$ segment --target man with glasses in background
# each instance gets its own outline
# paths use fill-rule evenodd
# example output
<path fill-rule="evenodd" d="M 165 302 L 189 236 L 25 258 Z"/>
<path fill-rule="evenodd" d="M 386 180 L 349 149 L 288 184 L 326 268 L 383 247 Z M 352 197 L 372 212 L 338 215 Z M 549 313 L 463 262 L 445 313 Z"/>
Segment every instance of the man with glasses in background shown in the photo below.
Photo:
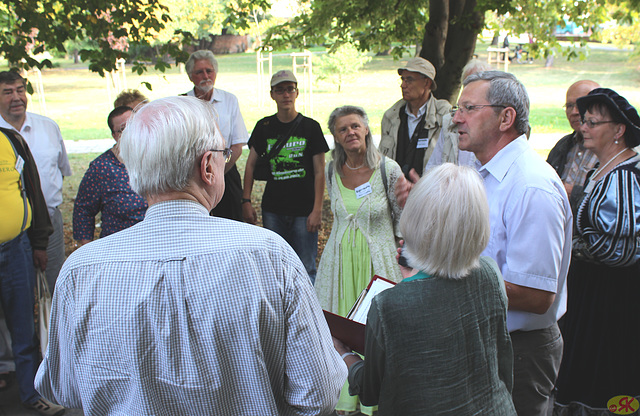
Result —
<path fill-rule="evenodd" d="M 194 85 L 193 89 L 182 95 L 193 96 L 213 104 L 217 114 L 216 120 L 223 138 L 226 142 L 226 147 L 232 150 L 232 157 L 225 165 L 225 193 L 219 204 L 212 211 L 210 215 L 242 221 L 242 211 L 241 202 L 242 188 L 241 179 L 236 166 L 236 161 L 242 153 L 242 146 L 247 143 L 248 135 L 236 96 L 226 91 L 214 88 L 218 70 L 218 63 L 213 53 L 208 50 L 199 50 L 191 54 L 184 67 L 190 80 Z"/>
<path fill-rule="evenodd" d="M 242 205 L 244 221 L 255 225 L 257 218 L 256 210 L 251 203 L 251 196 L 255 175 L 256 163 L 261 156 L 268 157 L 268 177 L 262 200 L 262 219 L 264 227 L 278 233 L 291 245 L 303 262 L 312 283 L 315 281 L 318 232 L 321 225 L 325 178 L 324 172 L 325 154 L 329 149 L 318 122 L 297 112 L 295 106 L 295 101 L 298 96 L 297 79 L 291 71 L 281 70 L 274 74 L 271 80 L 271 98 L 276 102 L 277 113 L 257 122 L 248 143 L 250 151 L 245 169 Z"/>
<path fill-rule="evenodd" d="M 443 123 L 443 118 L 448 112 L 451 106 L 448 101 L 434 98 L 432 93 L 437 87 L 435 81 L 436 71 L 433 65 L 425 59 L 420 57 L 416 57 L 409 60 L 405 67 L 398 69 L 401 84 L 402 98 L 385 112 L 381 124 L 381 140 L 378 147 L 381 153 L 395 160 L 401 167 L 406 177 L 414 169 L 418 176 L 422 175 L 424 168 L 435 148 Z"/>
<path fill-rule="evenodd" d="M 560 177 L 568 194 L 574 216 L 577 212 L 578 204 L 583 195 L 583 187 L 587 174 L 594 166 L 597 161 L 595 154 L 583 146 L 583 139 L 580 127 L 581 118 L 576 103 L 577 98 L 588 95 L 593 89 L 600 87 L 598 83 L 590 80 L 580 80 L 571 85 L 566 93 L 565 112 L 571 127 L 574 131 L 559 140 L 549 153 L 547 161 L 556 171 Z"/>

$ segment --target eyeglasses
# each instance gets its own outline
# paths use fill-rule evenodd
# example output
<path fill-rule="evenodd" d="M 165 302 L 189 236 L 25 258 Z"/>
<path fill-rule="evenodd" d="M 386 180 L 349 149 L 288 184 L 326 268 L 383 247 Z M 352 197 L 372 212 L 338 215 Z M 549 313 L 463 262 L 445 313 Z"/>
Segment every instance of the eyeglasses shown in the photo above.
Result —
<path fill-rule="evenodd" d="M 402 75 L 399 79 L 399 83 L 401 84 L 403 83 L 410 84 L 414 82 L 422 79 L 426 79 L 426 77 L 417 78 L 411 77 L 402 77 Z"/>
<path fill-rule="evenodd" d="M 494 105 L 490 104 L 480 105 L 471 105 L 466 104 L 462 105 L 458 105 L 454 106 L 450 109 L 450 113 L 452 117 L 456 114 L 457 110 L 458 111 L 463 115 L 465 114 L 481 108 L 487 107 L 504 108 L 502 109 L 507 108 L 507 106 L 501 105 Z"/>
<path fill-rule="evenodd" d="M 581 125 L 585 125 L 586 124 L 590 129 L 602 124 L 612 123 L 616 123 L 616 121 L 610 121 L 612 120 L 604 121 L 594 121 L 590 119 L 584 119 L 584 118 L 580 120 Z"/>
<path fill-rule="evenodd" d="M 564 108 L 569 111 L 571 111 L 578 105 L 574 102 L 570 103 L 565 103 Z"/>
<path fill-rule="evenodd" d="M 215 152 L 222 152 L 223 156 L 225 159 L 225 163 L 227 163 L 230 161 L 232 154 L 232 149 L 228 148 L 220 150 L 216 149 L 210 149 L 210 151 Z"/>
<path fill-rule="evenodd" d="M 281 95 L 285 93 L 289 93 L 291 94 L 297 91 L 297 87 L 291 86 L 287 87 L 282 87 L 273 89 L 273 92 L 279 95 Z"/>

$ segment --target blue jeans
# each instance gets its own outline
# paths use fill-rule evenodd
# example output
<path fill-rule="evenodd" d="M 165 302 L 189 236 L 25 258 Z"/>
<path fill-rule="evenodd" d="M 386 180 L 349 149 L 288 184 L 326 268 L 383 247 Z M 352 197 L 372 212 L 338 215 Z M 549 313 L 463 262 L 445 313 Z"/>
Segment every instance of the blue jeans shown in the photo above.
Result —
<path fill-rule="evenodd" d="M 263 226 L 268 229 L 274 231 L 285 239 L 298 255 L 306 269 L 312 284 L 314 284 L 316 276 L 316 263 L 318 239 L 318 232 L 307 232 L 307 217 L 301 217 L 282 215 L 272 213 L 263 210 L 262 213 Z"/>
<path fill-rule="evenodd" d="M 37 400 L 39 396 L 34 387 L 34 380 L 40 359 L 39 342 L 34 323 L 34 301 L 35 273 L 32 256 L 32 249 L 26 232 L 22 232 L 19 236 L 0 245 L 0 297 L 7 325 L 10 331 L 20 397 L 22 403 L 29 403 Z"/>

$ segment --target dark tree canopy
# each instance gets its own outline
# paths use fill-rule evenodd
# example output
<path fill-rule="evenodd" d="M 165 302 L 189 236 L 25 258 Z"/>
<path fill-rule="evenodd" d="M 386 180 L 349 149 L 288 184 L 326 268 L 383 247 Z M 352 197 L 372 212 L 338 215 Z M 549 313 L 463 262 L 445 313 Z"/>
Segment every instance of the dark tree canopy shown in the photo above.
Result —
<path fill-rule="evenodd" d="M 501 17 L 502 25 L 492 29 L 504 29 L 513 34 L 527 33 L 533 41 L 531 47 L 533 55 L 563 54 L 569 57 L 578 56 L 575 48 L 561 48 L 552 30 L 566 19 L 588 28 L 605 19 L 606 7 L 610 0 L 363 0 L 308 0 L 308 11 L 271 30 L 265 40 L 265 45 L 278 49 L 286 47 L 302 47 L 309 44 L 324 44 L 336 46 L 348 42 L 354 43 L 360 50 L 378 52 L 390 50 L 398 59 L 409 45 L 418 45 L 421 56 L 431 61 L 437 69 L 436 81 L 439 87 L 435 94 L 440 98 L 455 99 L 459 89 L 462 69 L 473 55 L 477 36 L 485 26 L 485 12 L 493 11 Z M 638 5 L 639 0 L 630 0 L 624 4 Z M 257 1 L 245 0 L 260 7 Z"/>
<path fill-rule="evenodd" d="M 149 45 L 170 20 L 167 10 L 158 0 L 91 0 L 87 1 L 73 0 L 6 0 L 0 7 L 0 21 L 3 29 L 0 33 L 0 53 L 14 67 L 27 69 L 34 67 L 42 68 L 53 66 L 49 60 L 37 61 L 33 56 L 42 52 L 55 50 L 66 53 L 65 42 L 71 41 L 81 42 L 90 38 L 94 47 L 81 49 L 79 53 L 81 60 L 89 63 L 89 69 L 102 75 L 107 71 L 115 70 L 116 59 L 129 57 L 126 46 L 130 44 Z M 168 55 L 179 61 L 184 61 L 186 57 L 180 46 L 180 41 L 189 37 L 175 38 L 173 43 L 167 43 L 158 48 L 158 58 L 155 64 L 156 69 L 163 71 L 170 65 L 161 58 Z M 147 68 L 143 62 L 133 62 L 135 71 L 141 73 Z"/>

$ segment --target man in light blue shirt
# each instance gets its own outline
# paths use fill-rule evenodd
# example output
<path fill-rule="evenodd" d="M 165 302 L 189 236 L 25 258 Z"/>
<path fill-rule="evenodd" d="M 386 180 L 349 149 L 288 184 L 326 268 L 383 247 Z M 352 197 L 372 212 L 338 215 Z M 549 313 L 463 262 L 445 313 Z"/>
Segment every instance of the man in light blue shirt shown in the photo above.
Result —
<path fill-rule="evenodd" d="M 72 254 L 63 267 L 54 296 L 50 327 L 50 343 L 34 383 L 41 395 L 72 408 L 82 407 L 87 415 L 322 415 L 332 413 L 348 371 L 334 348 L 330 333 L 304 266 L 290 246 L 273 231 L 207 214 L 221 199 L 225 190 L 224 169 L 231 156 L 219 131 L 211 104 L 192 97 L 169 97 L 146 104 L 130 118 L 120 140 L 120 151 L 129 175 L 131 188 L 147 200 L 149 207 L 144 220 L 130 228 L 85 245 Z"/>
<path fill-rule="evenodd" d="M 518 415 L 546 415 L 562 354 L 562 339 L 556 323 L 566 310 L 566 280 L 571 252 L 572 214 L 564 187 L 554 170 L 530 148 L 525 136 L 528 129 L 529 100 L 525 88 L 513 75 L 498 71 L 486 71 L 467 77 L 453 120 L 459 130 L 459 149 L 473 152 L 478 160 L 478 169 L 484 180 L 490 208 L 491 237 L 484 254 L 496 260 L 502 272 L 509 301 L 507 322 L 514 348 L 514 384 L 513 397 Z"/>

